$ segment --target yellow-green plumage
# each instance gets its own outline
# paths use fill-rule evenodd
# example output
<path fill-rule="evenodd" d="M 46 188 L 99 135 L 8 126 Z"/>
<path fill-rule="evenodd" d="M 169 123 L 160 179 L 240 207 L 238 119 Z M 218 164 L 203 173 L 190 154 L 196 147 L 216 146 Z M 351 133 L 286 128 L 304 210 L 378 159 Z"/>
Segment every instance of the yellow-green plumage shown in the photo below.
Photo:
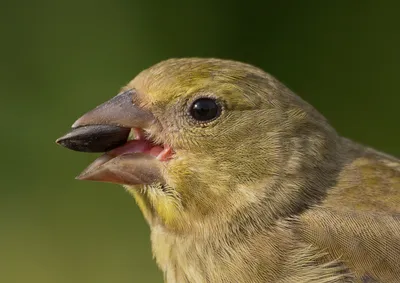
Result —
<path fill-rule="evenodd" d="M 319 282 L 323 283 L 344 282 L 400 282 L 400 164 L 399 160 L 355 143 L 339 136 L 322 115 L 267 73 L 250 65 L 226 60 L 189 58 L 164 61 L 142 72 L 123 89 L 136 89 L 137 94 L 133 99 L 134 103 L 154 114 L 156 121 L 144 130 L 150 139 L 162 144 L 168 144 L 174 149 L 175 157 L 161 165 L 164 184 L 125 186 L 135 197 L 151 228 L 151 240 L 155 258 L 164 275 L 166 282 L 242 282 L 249 283 L 272 282 L 286 283 Z M 187 107 L 194 99 L 205 96 L 215 98 L 224 105 L 220 117 L 208 123 L 197 124 L 188 118 Z"/>

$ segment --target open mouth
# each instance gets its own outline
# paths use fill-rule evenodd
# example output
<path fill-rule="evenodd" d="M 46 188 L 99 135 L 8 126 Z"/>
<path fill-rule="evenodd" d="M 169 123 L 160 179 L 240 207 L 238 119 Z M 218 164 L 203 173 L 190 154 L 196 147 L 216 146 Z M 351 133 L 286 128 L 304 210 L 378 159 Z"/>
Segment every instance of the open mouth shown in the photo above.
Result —
<path fill-rule="evenodd" d="M 133 103 L 133 99 L 137 94 L 134 88 L 121 93 L 80 117 L 72 126 L 72 130 L 55 142 L 72 150 L 83 152 L 100 152 L 104 153 L 85 169 L 77 178 L 83 180 L 88 180 L 117 183 L 127 185 L 161 183 L 165 181 L 163 177 L 164 164 L 173 157 L 174 153 L 169 145 L 156 143 L 145 135 L 143 130 L 151 126 L 157 120 L 151 112 Z"/>
<path fill-rule="evenodd" d="M 145 134 L 142 129 L 138 128 L 133 128 L 130 132 L 125 142 L 125 143 L 106 152 L 89 165 L 78 177 L 78 178 L 83 176 L 95 170 L 102 166 L 108 162 L 122 156 L 136 153 L 143 154 L 150 157 L 157 159 L 159 161 L 165 162 L 171 159 L 173 154 L 172 148 L 168 145 L 164 144 L 165 145 L 156 144 L 152 141 L 146 138 Z"/>
<path fill-rule="evenodd" d="M 88 152 L 105 152 L 88 166 L 78 177 L 78 179 L 85 179 L 96 171 L 113 171 L 112 175 L 120 175 L 128 169 L 121 160 L 131 159 L 128 171 L 132 170 L 138 164 L 145 164 L 154 161 L 166 162 L 172 158 L 174 153 L 171 147 L 165 144 L 157 144 L 147 138 L 143 130 L 139 128 L 132 128 L 132 129 L 108 125 L 90 125 L 88 126 L 73 128 L 73 130 L 57 140 L 57 143 L 75 151 Z M 140 175 L 153 174 L 154 168 L 148 168 L 148 173 L 141 170 Z M 110 176 L 110 172 L 106 173 Z M 113 177 L 112 180 L 117 179 Z"/>
<path fill-rule="evenodd" d="M 113 157 L 128 153 L 141 153 L 148 154 L 154 157 L 160 161 L 166 161 L 173 157 L 172 156 L 173 152 L 170 146 L 165 144 L 161 145 L 162 144 L 156 144 L 152 141 L 147 139 L 142 129 L 138 128 L 133 128 L 125 144 L 124 144 L 106 153 Z"/>

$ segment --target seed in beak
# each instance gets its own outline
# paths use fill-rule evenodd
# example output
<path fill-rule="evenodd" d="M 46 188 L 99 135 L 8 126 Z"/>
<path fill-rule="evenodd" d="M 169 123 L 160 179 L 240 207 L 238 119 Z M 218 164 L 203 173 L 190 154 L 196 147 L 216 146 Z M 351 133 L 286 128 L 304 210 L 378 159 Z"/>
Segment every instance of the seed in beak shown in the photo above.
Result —
<path fill-rule="evenodd" d="M 90 125 L 74 128 L 68 133 L 55 141 L 59 144 L 69 149 L 82 152 L 105 152 L 118 147 L 126 143 L 131 129 L 110 125 Z"/>

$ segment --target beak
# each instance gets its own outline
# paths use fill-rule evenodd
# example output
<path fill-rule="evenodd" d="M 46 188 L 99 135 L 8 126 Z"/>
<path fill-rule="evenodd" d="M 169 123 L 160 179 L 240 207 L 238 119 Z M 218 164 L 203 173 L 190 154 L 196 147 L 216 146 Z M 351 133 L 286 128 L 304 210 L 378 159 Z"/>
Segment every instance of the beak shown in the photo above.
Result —
<path fill-rule="evenodd" d="M 146 128 L 154 121 L 154 117 L 151 112 L 144 110 L 133 103 L 133 99 L 136 94 L 136 90 L 129 90 L 119 94 L 108 101 L 98 106 L 94 109 L 86 113 L 73 124 L 71 128 L 75 128 L 88 125 L 111 125 L 128 128 Z"/>
<path fill-rule="evenodd" d="M 108 182 L 125 185 L 151 184 L 156 183 L 164 183 L 164 180 L 162 176 L 160 162 L 150 155 L 141 153 L 128 153 L 111 159 L 107 154 L 103 155 L 94 162 L 78 176 L 75 178 L 79 180 L 86 180 Z M 100 163 L 107 160 L 104 164 Z M 98 166 L 99 162 L 101 166 Z"/>
<path fill-rule="evenodd" d="M 151 125 L 155 119 L 152 113 L 139 107 L 133 103 L 133 98 L 136 94 L 135 90 L 129 90 L 118 95 L 85 114 L 72 125 L 72 130 L 57 140 L 57 143 L 72 150 L 86 152 L 107 152 L 96 160 L 76 178 L 76 179 L 109 182 L 128 185 L 146 184 L 150 184 L 163 181 L 161 173 L 161 164 L 155 157 L 139 152 L 128 152 L 118 156 L 108 153 L 108 151 L 123 145 L 127 142 L 129 134 L 132 128 L 138 128 L 142 129 Z"/>

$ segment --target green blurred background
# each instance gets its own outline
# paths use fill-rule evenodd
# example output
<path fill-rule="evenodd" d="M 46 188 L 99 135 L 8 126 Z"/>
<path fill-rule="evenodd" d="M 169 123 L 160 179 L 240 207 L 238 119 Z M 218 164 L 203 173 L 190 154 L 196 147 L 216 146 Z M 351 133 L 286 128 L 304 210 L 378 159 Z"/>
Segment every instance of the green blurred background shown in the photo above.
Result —
<path fill-rule="evenodd" d="M 94 159 L 93 155 L 76 153 L 57 146 L 53 141 L 68 130 L 73 121 L 86 111 L 115 95 L 118 90 L 141 70 L 163 59 L 183 56 L 219 57 L 240 60 L 254 64 L 273 74 L 322 112 L 343 135 L 398 156 L 400 152 L 399 78 L 400 54 L 400 1 L 261 1 L 256 2 L 203 0 L 197 3 L 188 1 L 175 2 L 127 1 L 122 0 L 106 1 L 62 1 L 38 0 L 0 2 L 1 39 L 0 50 L 1 136 L 0 143 L 2 150 L 0 194 L 0 282 L 62 283 L 113 282 L 161 282 L 162 277 L 152 260 L 148 228 L 133 200 L 120 186 L 77 181 L 73 178 Z"/>

